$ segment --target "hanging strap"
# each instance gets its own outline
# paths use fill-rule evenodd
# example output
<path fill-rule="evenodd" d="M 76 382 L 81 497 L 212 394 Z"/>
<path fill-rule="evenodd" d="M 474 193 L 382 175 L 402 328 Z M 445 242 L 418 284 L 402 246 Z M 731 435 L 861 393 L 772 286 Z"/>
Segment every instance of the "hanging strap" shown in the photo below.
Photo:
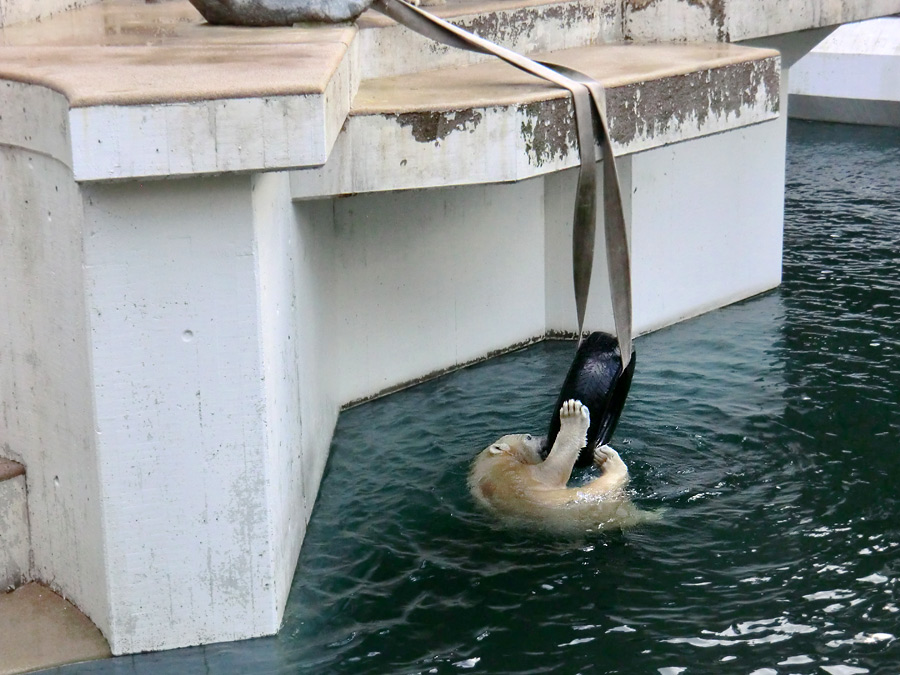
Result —
<path fill-rule="evenodd" d="M 593 121 L 595 113 L 601 122 L 603 166 L 605 236 L 615 328 L 622 358 L 622 370 L 627 367 L 632 352 L 630 260 L 618 176 L 608 131 L 603 87 L 593 79 L 577 71 L 558 65 L 538 62 L 479 37 L 402 0 L 376 0 L 372 7 L 419 34 L 452 47 L 495 56 L 512 65 L 569 91 L 573 99 L 580 158 L 573 222 L 573 277 L 580 346 L 582 335 L 593 263 L 597 211 L 596 202 L 596 157 Z"/>

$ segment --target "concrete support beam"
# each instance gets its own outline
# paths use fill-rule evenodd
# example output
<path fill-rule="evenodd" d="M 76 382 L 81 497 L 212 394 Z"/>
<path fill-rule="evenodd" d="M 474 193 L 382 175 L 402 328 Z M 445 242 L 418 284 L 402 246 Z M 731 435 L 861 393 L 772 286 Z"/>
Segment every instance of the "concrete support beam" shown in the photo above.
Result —
<path fill-rule="evenodd" d="M 338 406 L 327 387 L 327 361 L 320 361 L 324 334 L 315 292 L 325 283 L 300 261 L 312 257 L 305 234 L 314 226 L 287 199 L 287 176 L 276 174 L 255 178 L 235 177 L 164 183 L 94 186 L 85 190 L 85 280 L 90 328 L 96 432 L 94 436 L 102 492 L 104 552 L 110 611 L 105 631 L 115 654 L 272 634 L 278 629 L 299 549 L 315 498 Z"/>

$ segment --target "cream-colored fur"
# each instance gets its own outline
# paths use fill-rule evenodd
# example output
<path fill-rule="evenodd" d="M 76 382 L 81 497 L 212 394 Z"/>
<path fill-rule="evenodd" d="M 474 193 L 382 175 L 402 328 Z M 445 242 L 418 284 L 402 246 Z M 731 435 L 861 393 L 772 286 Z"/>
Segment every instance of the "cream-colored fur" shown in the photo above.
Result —
<path fill-rule="evenodd" d="M 600 476 L 579 487 L 566 487 L 581 448 L 585 447 L 590 418 L 588 408 L 576 400 L 568 400 L 560 410 L 560 430 L 547 458 L 542 461 L 540 455 L 541 440 L 525 434 L 505 435 L 483 451 L 474 459 L 469 476 L 469 487 L 476 500 L 488 509 L 509 520 L 555 530 L 580 531 L 629 526 L 655 518 L 656 514 L 640 510 L 631 503 L 624 490 L 629 478 L 627 467 L 617 452 L 609 446 L 598 447 L 594 454 L 595 464 L 603 470 Z"/>

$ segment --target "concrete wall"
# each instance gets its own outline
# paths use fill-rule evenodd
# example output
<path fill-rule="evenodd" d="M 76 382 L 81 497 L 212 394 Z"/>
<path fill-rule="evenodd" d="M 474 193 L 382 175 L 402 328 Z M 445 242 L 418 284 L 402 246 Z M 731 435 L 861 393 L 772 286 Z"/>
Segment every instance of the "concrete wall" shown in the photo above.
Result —
<path fill-rule="evenodd" d="M 648 332 L 772 288 L 781 283 L 784 165 L 784 124 L 774 121 L 657 149 L 632 156 L 632 234 L 634 318 L 635 332 Z"/>
<path fill-rule="evenodd" d="M 332 334 L 334 313 L 332 289 L 336 275 L 332 263 L 332 203 L 324 202 L 291 203 L 289 178 L 285 172 L 256 175 L 252 180 L 252 198 L 256 244 L 260 334 L 262 344 L 265 403 L 266 471 L 266 497 L 271 515 L 270 535 L 275 559 L 274 581 L 278 616 L 283 612 L 301 545 L 323 473 L 340 402 L 335 395 L 335 341 Z"/>
<path fill-rule="evenodd" d="M 5 84 L 2 92 L 7 105 L 0 120 L 0 237 L 0 363 L 1 412 L 0 417 L 0 453 L 36 470 L 27 472 L 33 565 L 29 573 L 62 593 L 94 619 L 103 630 L 109 629 L 103 546 L 104 531 L 96 457 L 89 332 L 82 266 L 83 213 L 81 195 L 64 160 L 57 114 L 63 98 L 46 89 Z M 26 111 L 25 120 L 15 118 L 19 110 Z"/>
<path fill-rule="evenodd" d="M 2 476 L 4 460 L 0 457 L 0 594 L 19 586 L 30 577 L 30 554 L 31 548 L 28 521 L 25 475 L 10 477 Z"/>
<path fill-rule="evenodd" d="M 790 96 L 790 116 L 799 118 L 852 123 L 900 126 L 900 17 L 890 17 L 841 26 L 825 39 L 791 69 Z"/>
<path fill-rule="evenodd" d="M 544 334 L 543 180 L 537 179 L 518 183 L 370 194 L 338 199 L 334 203 L 333 247 L 335 276 L 334 301 L 338 399 L 344 403 L 372 396 L 401 384 L 540 336 Z"/>

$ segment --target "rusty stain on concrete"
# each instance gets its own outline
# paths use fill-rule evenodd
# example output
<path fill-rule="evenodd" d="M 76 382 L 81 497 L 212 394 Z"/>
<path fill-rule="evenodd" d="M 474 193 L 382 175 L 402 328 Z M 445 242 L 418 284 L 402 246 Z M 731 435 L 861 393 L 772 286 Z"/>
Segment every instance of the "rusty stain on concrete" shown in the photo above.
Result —
<path fill-rule="evenodd" d="M 480 123 L 483 116 L 481 112 L 475 109 L 468 110 L 413 112 L 407 113 L 385 114 L 386 118 L 396 120 L 400 126 L 409 128 L 415 140 L 422 143 L 435 143 L 435 145 L 455 131 L 467 131 L 472 132 Z"/>

